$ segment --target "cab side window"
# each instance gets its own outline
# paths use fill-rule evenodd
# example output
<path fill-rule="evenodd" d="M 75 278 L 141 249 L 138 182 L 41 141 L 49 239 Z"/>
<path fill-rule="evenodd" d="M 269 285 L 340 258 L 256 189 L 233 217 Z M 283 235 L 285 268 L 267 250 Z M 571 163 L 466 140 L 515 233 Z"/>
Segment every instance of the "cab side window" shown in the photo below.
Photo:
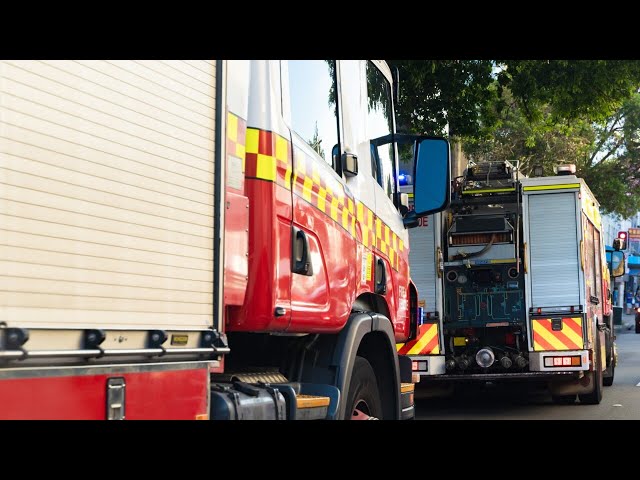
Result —
<path fill-rule="evenodd" d="M 367 64 L 367 93 L 368 99 L 367 130 L 368 136 L 372 144 L 372 169 L 374 177 L 392 201 L 396 188 L 395 171 L 394 144 L 389 140 L 393 129 L 392 91 L 390 84 L 382 73 L 370 60 Z M 386 143 L 375 141 L 386 136 Z"/>
<path fill-rule="evenodd" d="M 340 150 L 339 145 L 337 109 L 337 98 L 335 77 L 335 60 L 289 60 L 288 65 L 292 129 L 329 165 L 335 169 L 337 165 L 337 154 Z"/>

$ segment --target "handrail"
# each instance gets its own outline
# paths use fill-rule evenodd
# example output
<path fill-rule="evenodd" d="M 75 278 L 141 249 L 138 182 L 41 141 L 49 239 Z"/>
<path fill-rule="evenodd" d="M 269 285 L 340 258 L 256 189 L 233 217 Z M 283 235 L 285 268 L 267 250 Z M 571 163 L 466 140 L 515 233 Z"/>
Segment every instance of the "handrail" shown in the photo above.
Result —
<path fill-rule="evenodd" d="M 21 350 L 12 350 L 0 351 L 0 359 L 19 359 L 24 360 L 32 358 L 76 357 L 98 357 L 115 356 L 134 355 L 157 356 L 185 354 L 226 354 L 230 352 L 230 348 L 224 347 L 212 347 L 208 348 L 175 348 L 171 349 L 153 348 L 127 349 L 105 349 L 107 350 L 95 349 L 59 350 L 37 350 L 33 351 Z"/>

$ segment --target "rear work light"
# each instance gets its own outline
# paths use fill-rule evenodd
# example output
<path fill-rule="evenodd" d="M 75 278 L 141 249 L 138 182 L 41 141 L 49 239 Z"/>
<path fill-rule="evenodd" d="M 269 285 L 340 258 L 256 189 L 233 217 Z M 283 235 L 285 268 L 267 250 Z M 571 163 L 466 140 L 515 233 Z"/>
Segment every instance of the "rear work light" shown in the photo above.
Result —
<path fill-rule="evenodd" d="M 559 368 L 568 367 L 574 367 L 582 365 L 580 355 L 574 355 L 570 356 L 548 356 L 544 357 L 544 366 L 547 367 Z"/>
<path fill-rule="evenodd" d="M 426 372 L 428 369 L 428 362 L 426 361 L 412 361 L 412 370 L 415 371 L 422 372 Z"/>

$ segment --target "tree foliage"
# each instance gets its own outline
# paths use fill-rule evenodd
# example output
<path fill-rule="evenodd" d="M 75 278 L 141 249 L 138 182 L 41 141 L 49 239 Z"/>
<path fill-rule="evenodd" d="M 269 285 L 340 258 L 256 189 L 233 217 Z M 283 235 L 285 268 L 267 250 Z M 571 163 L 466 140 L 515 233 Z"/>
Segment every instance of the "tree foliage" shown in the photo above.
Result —
<path fill-rule="evenodd" d="M 590 61 L 536 60 L 466 61 L 390 61 L 399 67 L 401 82 L 398 106 L 399 130 L 413 133 L 441 134 L 448 123 L 450 135 L 462 141 L 464 152 L 473 160 L 488 159 L 518 161 L 525 173 L 529 174 L 534 165 L 542 165 L 546 174 L 553 174 L 553 167 L 560 163 L 576 163 L 578 175 L 585 179 L 606 211 L 629 216 L 640 210 L 640 77 L 640 61 L 596 60 Z"/>
<path fill-rule="evenodd" d="M 496 96 L 495 80 L 492 76 L 492 62 L 487 60 L 417 61 L 392 61 L 388 62 L 398 67 L 400 78 L 399 102 L 397 108 L 398 130 L 403 133 L 436 134 L 444 133 L 447 125 L 452 136 L 476 136 L 480 129 L 481 117 L 486 124 L 491 118 L 485 111 L 486 107 Z"/>
<path fill-rule="evenodd" d="M 311 139 L 307 140 L 307 144 L 315 151 L 319 154 L 321 158 L 325 158 L 324 150 L 321 144 L 322 140 L 319 136 L 317 120 L 315 123 L 315 129 L 313 137 Z"/>
<path fill-rule="evenodd" d="M 535 165 L 542 165 L 545 175 L 554 175 L 553 167 L 562 163 L 572 163 L 576 165 L 578 177 L 584 178 L 605 211 L 617 213 L 627 218 L 640 210 L 640 95 L 636 94 L 629 99 L 612 115 L 599 122 L 588 121 L 584 117 L 558 123 L 552 108 L 548 106 L 539 110 L 539 120 L 532 122 L 506 89 L 502 100 L 507 106 L 503 108 L 500 122 L 491 135 L 480 139 L 465 139 L 464 150 L 468 157 L 474 161 L 489 160 L 508 160 L 517 162 L 524 174 L 530 175 Z"/>
<path fill-rule="evenodd" d="M 583 118 L 593 121 L 602 121 L 613 115 L 632 94 L 637 91 L 640 81 L 640 61 L 602 60 L 552 60 L 548 61 L 530 60 L 508 60 L 496 62 L 503 67 L 498 75 L 498 82 L 501 87 L 509 88 L 519 103 L 528 119 L 532 121 L 538 120 L 547 106 L 555 121 L 569 120 Z"/>

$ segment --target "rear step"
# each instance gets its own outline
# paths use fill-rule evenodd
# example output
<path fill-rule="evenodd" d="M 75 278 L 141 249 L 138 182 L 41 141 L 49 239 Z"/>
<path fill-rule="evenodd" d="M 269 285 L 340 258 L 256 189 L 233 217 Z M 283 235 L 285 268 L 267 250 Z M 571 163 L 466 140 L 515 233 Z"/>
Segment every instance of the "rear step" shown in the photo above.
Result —
<path fill-rule="evenodd" d="M 413 419 L 415 416 L 414 397 L 415 383 L 401 383 L 401 419 L 406 420 Z"/>
<path fill-rule="evenodd" d="M 245 393 L 249 390 L 276 389 L 286 402 L 286 415 L 277 415 L 277 419 L 302 420 L 335 419 L 340 395 L 337 388 L 329 385 L 297 382 L 288 382 L 286 377 L 274 369 L 264 369 L 253 367 L 245 371 L 227 372 L 215 376 L 215 382 L 223 382 L 235 389 L 239 389 Z"/>
<path fill-rule="evenodd" d="M 299 394 L 296 396 L 297 414 L 296 416 L 298 420 L 317 420 L 326 419 L 330 403 L 330 397 L 322 396 Z"/>
<path fill-rule="evenodd" d="M 412 392 L 415 390 L 415 386 L 414 383 L 402 383 L 401 386 L 401 392 L 402 394 Z"/>

